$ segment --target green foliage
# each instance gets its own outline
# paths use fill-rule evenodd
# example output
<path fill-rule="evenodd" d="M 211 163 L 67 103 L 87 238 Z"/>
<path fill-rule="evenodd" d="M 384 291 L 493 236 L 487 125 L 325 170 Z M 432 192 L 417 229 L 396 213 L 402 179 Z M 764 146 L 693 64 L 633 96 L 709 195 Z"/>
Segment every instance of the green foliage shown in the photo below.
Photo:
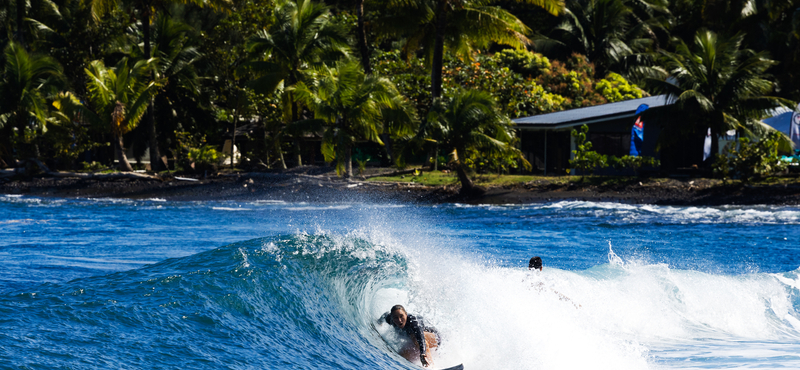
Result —
<path fill-rule="evenodd" d="M 223 155 L 210 145 L 204 145 L 199 148 L 192 148 L 188 151 L 187 158 L 195 163 L 195 169 L 199 171 L 214 169 L 219 164 L 223 157 Z"/>
<path fill-rule="evenodd" d="M 676 124 L 666 126 L 659 137 L 661 144 L 676 145 L 684 138 L 711 129 L 713 151 L 717 148 L 719 135 L 729 130 L 738 130 L 752 137 L 769 130 L 760 120 L 771 114 L 775 108 L 782 105 L 790 109 L 794 108 L 792 102 L 769 95 L 776 84 L 768 79 L 768 71 L 778 62 L 769 58 L 767 53 L 746 49 L 743 44 L 744 37 L 741 33 L 728 37 L 701 28 L 695 35 L 691 45 L 680 42 L 675 52 L 662 51 L 659 62 L 662 66 L 651 70 L 655 77 L 647 80 L 652 92 L 666 94 L 675 101 L 668 109 Z"/>
<path fill-rule="evenodd" d="M 468 193 L 474 190 L 473 183 L 467 174 L 469 154 L 472 151 L 480 151 L 483 155 L 498 158 L 510 158 L 521 162 L 526 168 L 530 168 L 530 164 L 522 155 L 521 151 L 514 146 L 516 139 L 516 133 L 513 129 L 513 123 L 496 108 L 494 100 L 488 93 L 477 90 L 467 90 L 459 89 L 453 94 L 451 99 L 437 101 L 428 119 L 427 125 L 422 125 L 420 135 L 437 141 L 441 149 L 450 154 L 453 159 L 452 163 L 458 173 L 462 186 L 462 191 Z"/>
<path fill-rule="evenodd" d="M 592 77 L 594 74 L 594 66 L 585 59 L 585 57 L 578 55 L 573 55 L 566 64 L 556 61 L 552 62 L 552 68 L 537 78 L 536 82 L 544 88 L 549 93 L 560 95 L 565 99 L 561 105 L 563 109 L 577 108 L 596 105 L 606 103 L 606 99 L 600 94 L 594 90 L 594 81 Z"/>
<path fill-rule="evenodd" d="M 354 154 L 353 155 L 353 159 L 357 164 L 359 174 L 363 174 L 365 172 L 367 163 L 371 160 L 371 157 L 360 150 L 356 149 Z"/>
<path fill-rule="evenodd" d="M 338 175 L 345 171 L 347 176 L 352 176 L 351 150 L 356 142 L 360 140 L 370 141 L 384 145 L 379 136 L 383 133 L 405 136 L 410 135 L 416 130 L 418 119 L 407 99 L 400 94 L 393 83 L 386 78 L 366 75 L 356 61 L 341 61 L 332 68 L 324 67 L 318 71 L 316 89 L 311 88 L 301 81 L 291 92 L 297 96 L 298 101 L 309 107 L 314 113 L 315 119 L 295 122 L 291 129 L 296 131 L 313 132 L 323 132 L 321 151 L 327 161 L 335 161 Z"/>
<path fill-rule="evenodd" d="M 634 84 L 630 84 L 625 78 L 618 74 L 611 72 L 603 79 L 597 82 L 594 89 L 605 98 L 609 102 L 617 102 L 632 99 L 642 98 L 644 92 Z"/>
<path fill-rule="evenodd" d="M 46 130 L 45 125 L 50 108 L 47 101 L 47 96 L 54 93 L 64 79 L 61 66 L 55 59 L 49 56 L 35 53 L 28 53 L 23 45 L 11 41 L 5 47 L 2 58 L 2 70 L 0 70 L 0 128 L 10 125 L 17 129 L 16 145 L 17 153 L 20 158 L 34 155 L 34 150 L 31 146 L 36 137 Z"/>
<path fill-rule="evenodd" d="M 637 174 L 640 169 L 644 167 L 656 167 L 660 166 L 660 161 L 652 157 L 644 156 L 635 156 L 625 155 L 627 156 L 619 157 L 611 156 L 609 159 L 610 164 L 614 167 L 620 169 L 629 168 L 633 170 Z"/>
<path fill-rule="evenodd" d="M 770 132 L 767 136 L 756 142 L 752 142 L 749 138 L 740 138 L 738 150 L 731 142 L 725 147 L 722 154 L 717 156 L 713 169 L 714 173 L 724 179 L 729 177 L 738 178 L 744 183 L 786 170 L 788 164 L 781 160 L 778 154 L 780 132 Z"/>
<path fill-rule="evenodd" d="M 499 65 L 507 67 L 513 71 L 527 77 L 537 77 L 545 71 L 550 70 L 551 66 L 549 59 L 538 53 L 534 53 L 523 49 L 506 49 L 494 54 L 493 58 Z"/>
<path fill-rule="evenodd" d="M 403 96 L 407 97 L 417 110 L 418 115 L 423 116 L 430 110 L 431 104 L 431 95 L 430 91 L 431 79 L 422 59 L 412 58 L 408 60 L 402 59 L 400 50 L 394 50 L 388 52 L 376 51 L 375 55 L 372 61 L 373 70 L 376 75 L 390 77 L 398 90 Z"/>
<path fill-rule="evenodd" d="M 589 129 L 587 125 L 583 125 L 580 132 L 573 129 L 570 136 L 575 137 L 576 150 L 572 150 L 573 159 L 569 160 L 570 166 L 579 171 L 584 177 L 587 173 L 592 174 L 597 168 L 604 168 L 608 166 L 608 157 L 591 150 L 592 148 L 592 143 L 586 140 L 586 134 L 588 133 Z"/>
<path fill-rule="evenodd" d="M 513 118 L 551 112 L 561 110 L 565 99 L 561 96 L 549 92 L 535 80 L 524 77 L 520 74 L 498 64 L 494 58 L 479 55 L 471 62 L 458 59 L 447 60 L 443 75 L 445 96 L 451 95 L 461 89 L 475 89 L 489 93 L 498 102 L 498 108 L 506 115 Z"/>
<path fill-rule="evenodd" d="M 101 163 L 95 162 L 93 161 L 89 163 L 84 161 L 80 163 L 81 169 L 81 171 L 86 172 L 94 172 L 106 168 L 106 166 Z"/>

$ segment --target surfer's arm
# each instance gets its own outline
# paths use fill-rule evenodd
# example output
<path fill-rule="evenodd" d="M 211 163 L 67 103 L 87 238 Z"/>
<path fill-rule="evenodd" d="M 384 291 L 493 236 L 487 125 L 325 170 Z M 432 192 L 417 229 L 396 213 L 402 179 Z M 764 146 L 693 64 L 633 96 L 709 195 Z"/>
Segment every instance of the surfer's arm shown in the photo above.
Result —
<path fill-rule="evenodd" d="M 407 325 L 410 329 L 410 333 L 417 342 L 422 357 L 425 354 L 427 349 L 427 344 L 425 340 L 424 331 L 423 327 L 417 318 L 409 315 L 409 319 Z"/>
<path fill-rule="evenodd" d="M 390 318 L 390 312 L 386 312 L 378 319 L 378 323 L 386 323 L 391 325 Z"/>

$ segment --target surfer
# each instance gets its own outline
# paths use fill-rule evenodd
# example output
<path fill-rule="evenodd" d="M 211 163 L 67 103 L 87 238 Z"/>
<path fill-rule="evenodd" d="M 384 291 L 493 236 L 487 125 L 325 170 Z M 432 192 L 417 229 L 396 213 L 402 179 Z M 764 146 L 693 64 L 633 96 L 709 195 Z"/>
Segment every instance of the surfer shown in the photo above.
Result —
<path fill-rule="evenodd" d="M 542 271 L 543 267 L 543 263 L 541 257 L 537 256 L 535 256 L 530 259 L 529 264 L 529 270 L 537 270 Z"/>
<path fill-rule="evenodd" d="M 422 317 L 408 314 L 402 305 L 395 305 L 379 319 L 379 322 L 385 322 L 405 333 L 411 340 L 400 352 L 401 356 L 412 362 L 418 357 L 423 366 L 427 367 L 433 364 L 430 350 L 438 348 L 441 341 L 440 335 L 434 327 L 425 325 Z"/>
<path fill-rule="evenodd" d="M 543 262 L 540 256 L 533 256 L 529 261 L 529 270 L 533 270 L 528 273 L 528 277 L 531 282 L 531 287 L 542 293 L 546 289 L 545 283 L 542 278 L 539 274 L 543 269 Z M 548 288 L 558 296 L 560 301 L 566 301 L 571 303 L 577 309 L 583 306 L 578 304 L 577 304 L 568 297 L 561 293 L 551 287 Z"/>

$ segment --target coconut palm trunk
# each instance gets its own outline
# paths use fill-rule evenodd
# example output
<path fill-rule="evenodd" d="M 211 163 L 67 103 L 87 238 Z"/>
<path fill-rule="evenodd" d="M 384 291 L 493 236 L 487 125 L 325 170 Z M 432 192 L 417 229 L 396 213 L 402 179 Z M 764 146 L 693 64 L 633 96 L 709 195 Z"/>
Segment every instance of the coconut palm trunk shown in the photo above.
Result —
<path fill-rule="evenodd" d="M 366 35 L 364 16 L 364 0 L 358 0 L 356 6 L 357 20 L 357 38 L 361 59 L 362 66 L 367 75 L 372 75 L 372 70 L 369 57 L 369 50 Z"/>
<path fill-rule="evenodd" d="M 437 2 L 436 15 L 436 30 L 431 73 L 431 95 L 434 100 L 441 96 L 442 88 L 443 63 L 444 47 L 447 17 L 446 10 L 446 0 L 440 0 Z"/>
<path fill-rule="evenodd" d="M 352 162 L 352 145 L 348 144 L 345 149 L 345 164 L 346 174 L 348 178 L 352 178 L 354 176 Z"/>
<path fill-rule="evenodd" d="M 380 135 L 381 141 L 383 141 L 384 145 L 390 165 L 394 165 L 394 159 L 392 149 L 392 142 L 391 135 L 388 133 L 384 133 Z"/>
<path fill-rule="evenodd" d="M 281 169 L 286 170 L 287 166 L 285 162 L 283 152 L 281 148 L 281 142 L 280 137 L 281 136 L 276 133 L 274 136 L 274 149 L 278 156 L 281 167 Z"/>
<path fill-rule="evenodd" d="M 17 42 L 24 47 L 26 46 L 24 32 L 24 20 L 26 11 L 25 6 L 28 2 L 25 0 L 16 0 L 16 12 Z"/>
<path fill-rule="evenodd" d="M 151 99 L 146 113 L 144 119 L 148 134 L 149 152 L 150 157 L 151 171 L 158 172 L 168 168 L 161 158 L 159 149 L 154 117 L 153 100 Z M 151 14 L 147 6 L 142 13 L 142 26 L 144 42 L 144 50 L 145 58 L 151 58 L 151 31 L 150 22 Z M 153 72 L 153 78 L 155 78 L 155 72 Z"/>
<path fill-rule="evenodd" d="M 8 167 L 13 165 L 14 161 L 12 147 L 13 143 L 12 139 L 13 131 L 11 125 L 7 124 L 0 132 L 0 136 L 3 141 L 0 145 L 0 167 Z"/>
<path fill-rule="evenodd" d="M 132 167 L 129 162 L 125 153 L 124 143 L 122 135 L 115 134 L 115 150 L 117 155 L 118 161 L 118 170 L 125 172 L 129 172 L 133 171 Z"/>
<path fill-rule="evenodd" d="M 462 186 L 460 192 L 462 194 L 469 195 L 473 193 L 475 189 L 474 183 L 467 174 L 467 170 L 466 166 L 463 161 L 465 157 L 466 153 L 466 147 L 459 147 L 455 150 L 457 150 L 458 159 L 456 162 L 456 169 L 457 175 Z"/>

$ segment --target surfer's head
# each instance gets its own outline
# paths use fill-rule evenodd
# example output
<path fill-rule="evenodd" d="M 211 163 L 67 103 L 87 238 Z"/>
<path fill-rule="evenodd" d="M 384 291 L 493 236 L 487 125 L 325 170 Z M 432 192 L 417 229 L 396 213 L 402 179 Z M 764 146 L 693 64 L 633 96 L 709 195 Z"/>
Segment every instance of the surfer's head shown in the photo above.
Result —
<path fill-rule="evenodd" d="M 406 325 L 407 319 L 407 313 L 402 305 L 396 305 L 391 308 L 390 313 L 390 318 L 393 325 L 397 327 L 402 328 Z"/>
<path fill-rule="evenodd" d="M 529 265 L 529 269 L 540 270 L 541 272 L 543 264 L 541 257 L 537 256 L 530 258 Z"/>

